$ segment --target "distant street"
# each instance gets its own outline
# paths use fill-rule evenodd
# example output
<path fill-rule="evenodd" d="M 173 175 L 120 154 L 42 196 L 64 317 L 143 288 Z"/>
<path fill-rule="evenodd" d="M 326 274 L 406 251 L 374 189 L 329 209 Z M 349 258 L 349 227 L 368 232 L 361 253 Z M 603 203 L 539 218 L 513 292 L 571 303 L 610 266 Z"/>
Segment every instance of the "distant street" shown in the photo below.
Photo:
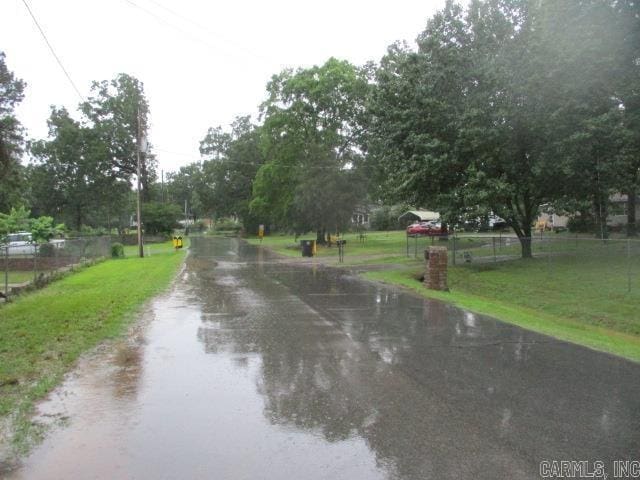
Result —
<path fill-rule="evenodd" d="M 438 303 L 360 280 L 354 275 L 320 266 L 296 265 L 273 260 L 265 251 L 233 239 L 195 237 L 184 269 L 171 291 L 151 302 L 131 340 L 88 357 L 41 408 L 41 419 L 55 425 L 46 439 L 8 479 L 438 479 L 541 479 L 540 461 L 603 461 L 611 474 L 613 460 L 639 460 L 640 451 L 640 365 L 565 343 Z"/>

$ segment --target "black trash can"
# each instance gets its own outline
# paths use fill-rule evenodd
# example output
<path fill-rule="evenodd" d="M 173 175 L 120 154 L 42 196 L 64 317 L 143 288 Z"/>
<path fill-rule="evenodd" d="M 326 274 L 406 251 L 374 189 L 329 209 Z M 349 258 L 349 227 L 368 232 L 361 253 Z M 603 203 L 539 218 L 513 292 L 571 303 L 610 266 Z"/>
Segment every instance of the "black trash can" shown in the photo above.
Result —
<path fill-rule="evenodd" d="M 302 255 L 304 257 L 313 257 L 313 249 L 315 241 L 313 240 L 300 240 Z"/>

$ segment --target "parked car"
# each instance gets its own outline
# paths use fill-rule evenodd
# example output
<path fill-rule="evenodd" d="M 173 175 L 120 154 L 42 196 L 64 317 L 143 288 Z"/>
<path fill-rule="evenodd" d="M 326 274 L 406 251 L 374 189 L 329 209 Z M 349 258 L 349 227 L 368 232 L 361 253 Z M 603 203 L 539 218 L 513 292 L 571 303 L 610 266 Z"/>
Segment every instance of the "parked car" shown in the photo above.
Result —
<path fill-rule="evenodd" d="M 61 249 L 65 247 L 65 239 L 61 238 L 59 239 L 50 239 L 48 243 L 53 245 L 54 248 Z"/>
<path fill-rule="evenodd" d="M 0 255 L 4 255 L 6 247 L 8 255 L 34 255 L 38 250 L 38 244 L 33 241 L 32 233 L 28 232 L 18 232 L 8 234 L 0 245 Z M 54 249 L 61 249 L 65 247 L 65 239 L 52 239 L 48 242 Z"/>
<path fill-rule="evenodd" d="M 445 235 L 448 233 L 447 228 L 447 227 L 442 225 L 441 222 L 435 221 L 430 221 L 432 222 L 427 222 L 428 224 L 428 235 L 437 236 L 441 235 Z"/>
<path fill-rule="evenodd" d="M 2 248 L 8 248 L 8 255 L 30 255 L 36 253 L 36 246 L 32 240 L 32 234 L 29 232 L 17 232 L 15 233 L 11 233 L 6 236 Z"/>
<path fill-rule="evenodd" d="M 502 230 L 507 228 L 507 224 L 506 220 L 502 219 L 502 218 L 492 214 L 492 215 L 489 216 L 489 228 L 492 230 Z"/>
<path fill-rule="evenodd" d="M 429 231 L 429 222 L 415 222 L 407 227 L 406 233 L 412 235 L 427 235 Z"/>
<path fill-rule="evenodd" d="M 489 215 L 484 217 L 469 218 L 465 219 L 460 227 L 461 228 L 468 232 L 481 232 L 502 230 L 507 228 L 507 221 L 493 214 Z"/>
<path fill-rule="evenodd" d="M 446 227 L 443 227 L 441 223 L 437 221 L 429 221 L 425 222 L 417 222 L 409 226 L 406 230 L 407 234 L 414 235 L 422 235 L 433 236 L 446 235 L 447 231 Z"/>

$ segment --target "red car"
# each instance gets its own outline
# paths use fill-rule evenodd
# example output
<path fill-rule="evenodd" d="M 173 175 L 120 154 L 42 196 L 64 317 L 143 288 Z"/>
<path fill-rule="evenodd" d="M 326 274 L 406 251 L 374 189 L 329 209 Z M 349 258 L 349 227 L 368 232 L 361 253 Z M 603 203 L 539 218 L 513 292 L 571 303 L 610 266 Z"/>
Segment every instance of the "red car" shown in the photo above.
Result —
<path fill-rule="evenodd" d="M 409 225 L 406 230 L 407 234 L 416 235 L 427 235 L 429 231 L 429 222 L 416 222 L 416 223 Z"/>
<path fill-rule="evenodd" d="M 433 236 L 446 235 L 447 231 L 446 227 L 443 227 L 441 223 L 436 221 L 429 221 L 427 222 L 417 222 L 409 226 L 406 231 L 408 235 L 422 235 Z"/>
<path fill-rule="evenodd" d="M 447 235 L 448 234 L 447 227 L 442 225 L 440 222 L 436 221 L 430 221 L 432 222 L 427 222 L 429 225 L 429 231 L 428 235 L 437 236 L 443 235 Z"/>

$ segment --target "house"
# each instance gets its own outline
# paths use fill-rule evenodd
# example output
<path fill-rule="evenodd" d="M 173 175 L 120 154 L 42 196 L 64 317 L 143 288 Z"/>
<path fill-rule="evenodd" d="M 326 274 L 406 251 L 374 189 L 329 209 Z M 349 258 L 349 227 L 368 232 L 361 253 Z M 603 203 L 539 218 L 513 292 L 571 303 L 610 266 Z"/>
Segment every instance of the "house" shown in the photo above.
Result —
<path fill-rule="evenodd" d="M 358 228 L 363 228 L 367 229 L 370 228 L 371 215 L 371 211 L 375 208 L 375 205 L 362 204 L 364 205 L 359 205 L 354 209 L 352 214 L 351 221 L 352 225 Z"/>
<path fill-rule="evenodd" d="M 545 230 L 566 230 L 568 226 L 569 217 L 565 215 L 561 215 L 554 213 L 550 213 L 544 212 L 540 213 L 535 223 L 536 230 L 544 229 Z"/>
<path fill-rule="evenodd" d="M 615 230 L 622 229 L 627 225 L 628 217 L 628 196 L 625 194 L 617 193 L 609 196 L 609 204 L 607 208 L 607 226 Z M 571 216 L 547 212 L 543 212 L 538 217 L 535 224 L 537 229 L 541 228 L 557 230 L 562 230 L 567 228 Z M 636 211 L 636 218 L 640 220 L 640 198 L 638 198 L 635 205 Z M 542 207 L 543 211 L 548 205 Z"/>
<path fill-rule="evenodd" d="M 618 193 L 610 196 L 608 210 L 607 225 L 615 229 L 620 229 L 626 226 L 628 221 L 628 195 Z M 635 206 L 636 222 L 640 217 L 640 198 L 636 198 Z"/>

